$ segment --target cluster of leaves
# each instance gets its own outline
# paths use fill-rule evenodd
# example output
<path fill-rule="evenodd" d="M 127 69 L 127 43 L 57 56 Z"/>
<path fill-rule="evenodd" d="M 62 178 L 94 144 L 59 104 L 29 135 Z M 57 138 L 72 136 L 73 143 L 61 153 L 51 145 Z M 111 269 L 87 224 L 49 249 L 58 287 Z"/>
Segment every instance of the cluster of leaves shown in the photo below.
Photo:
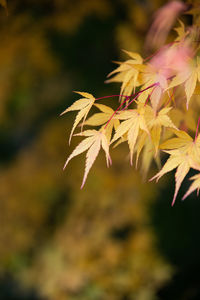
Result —
<path fill-rule="evenodd" d="M 166 45 L 149 58 L 145 59 L 136 53 L 124 51 L 130 58 L 124 62 L 119 62 L 119 67 L 109 74 L 107 82 L 121 82 L 120 94 L 100 98 L 96 98 L 90 94 L 82 92 L 78 92 L 83 98 L 79 99 L 63 112 L 78 111 L 70 136 L 70 141 L 76 127 L 80 124 L 81 132 L 74 135 L 80 135 L 86 137 L 74 150 L 65 163 L 64 169 L 70 160 L 83 152 L 87 150 L 85 172 L 81 188 L 84 186 L 89 171 L 102 147 L 106 155 L 107 167 L 112 163 L 108 148 L 115 142 L 115 146 L 127 141 L 130 153 L 130 163 L 133 164 L 133 155 L 136 154 L 136 166 L 141 155 L 142 164 L 146 166 L 143 170 L 144 176 L 154 159 L 159 167 L 161 151 L 170 155 L 163 167 L 151 180 L 159 178 L 176 168 L 175 179 L 176 185 L 172 205 L 173 205 L 182 182 L 191 168 L 200 171 L 200 137 L 198 133 L 199 121 L 197 126 L 196 133 L 192 133 L 195 127 L 191 125 L 196 117 L 194 108 L 192 104 L 200 94 L 200 57 L 198 53 L 200 47 L 198 42 L 194 41 L 197 35 L 198 27 L 186 28 L 181 21 L 179 27 L 175 29 L 178 35 L 174 42 Z M 115 111 L 106 105 L 99 104 L 99 99 L 118 96 L 121 103 Z M 200 188 L 200 173 L 191 179 L 195 180 L 183 198 L 184 199 L 193 191 Z M 96 107 L 100 112 L 94 114 L 87 119 L 88 114 L 92 107 Z M 83 131 L 84 125 L 96 127 Z M 190 131 L 195 137 L 190 137 Z"/>

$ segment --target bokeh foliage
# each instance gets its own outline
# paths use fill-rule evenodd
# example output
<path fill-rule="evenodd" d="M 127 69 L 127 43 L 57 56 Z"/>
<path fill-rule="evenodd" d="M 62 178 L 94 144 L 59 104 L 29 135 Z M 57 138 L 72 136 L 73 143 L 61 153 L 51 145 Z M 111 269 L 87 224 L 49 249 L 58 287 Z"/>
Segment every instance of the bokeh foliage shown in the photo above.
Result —
<path fill-rule="evenodd" d="M 156 213 L 161 209 L 154 204 L 159 193 L 155 185 L 143 183 L 141 176 L 129 166 L 126 158 L 128 149 L 122 147 L 116 151 L 113 158 L 114 164 L 112 169 L 106 170 L 103 156 L 99 157 L 83 190 L 79 190 L 84 162 L 81 157 L 73 161 L 64 173 L 62 169 L 66 157 L 74 147 L 73 142 L 69 149 L 67 141 L 71 124 L 69 117 L 58 118 L 64 108 L 74 101 L 73 90 L 87 90 L 99 96 L 112 93 L 117 86 L 103 84 L 107 74 L 113 69 L 111 59 L 117 60 L 123 56 L 120 50 L 140 51 L 143 44 L 141 36 L 146 34 L 151 14 L 166 1 L 98 0 L 55 0 L 9 1 L 7 14 L 4 8 L 0 8 L 0 34 L 1 38 L 0 57 L 0 159 L 1 165 L 0 188 L 0 286 L 1 292 L 0 299 L 50 299 L 54 300 L 123 299 L 153 300 L 175 271 L 170 264 L 171 256 L 159 250 L 158 238 L 162 241 L 162 229 L 156 237 L 155 230 L 161 224 L 165 235 L 165 227 L 170 221 L 161 208 L 163 218 L 161 223 Z"/>

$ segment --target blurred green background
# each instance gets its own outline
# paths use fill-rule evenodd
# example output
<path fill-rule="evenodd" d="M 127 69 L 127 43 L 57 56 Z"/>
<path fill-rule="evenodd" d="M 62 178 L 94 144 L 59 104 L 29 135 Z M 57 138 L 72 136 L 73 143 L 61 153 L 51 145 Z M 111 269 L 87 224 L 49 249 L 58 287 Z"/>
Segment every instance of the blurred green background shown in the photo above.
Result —
<path fill-rule="evenodd" d="M 24 1 L 16 0 L 8 2 L 8 15 L 3 7 L 0 8 L 0 185 L 0 299 L 5 300 L 137 300 L 176 299 L 189 300 L 200 299 L 200 239 L 199 234 L 200 216 L 200 204 L 195 194 L 182 203 L 178 197 L 175 207 L 171 208 L 171 201 L 174 189 L 173 174 L 161 180 L 159 184 L 144 182 L 141 175 L 127 164 L 127 147 L 122 145 L 112 151 L 113 167 L 107 170 L 104 155 L 100 155 L 90 173 L 84 189 L 79 190 L 84 170 L 84 155 L 74 159 L 63 173 L 62 168 L 67 157 L 80 139 L 75 136 L 69 148 L 68 140 L 74 116 L 73 112 L 59 118 L 59 114 L 78 97 L 72 91 L 76 90 L 89 92 L 98 97 L 118 93 L 120 87 L 116 84 L 104 85 L 107 74 L 116 66 L 111 62 L 124 59 L 121 49 L 143 53 L 144 39 L 153 14 L 166 1 L 106 0 L 34 0 Z M 115 108 L 117 100 L 108 100 Z M 185 183 L 180 194 L 188 188 Z"/>

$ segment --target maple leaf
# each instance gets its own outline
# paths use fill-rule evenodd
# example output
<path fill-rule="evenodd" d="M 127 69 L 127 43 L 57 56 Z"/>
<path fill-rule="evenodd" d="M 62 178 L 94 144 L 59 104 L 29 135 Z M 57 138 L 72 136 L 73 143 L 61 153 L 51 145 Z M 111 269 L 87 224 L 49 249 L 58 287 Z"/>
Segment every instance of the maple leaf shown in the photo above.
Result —
<path fill-rule="evenodd" d="M 193 87 L 195 88 L 196 81 L 194 77 L 198 75 L 197 74 L 196 70 L 192 74 L 192 66 L 193 62 L 192 57 L 193 55 L 192 50 L 187 43 L 177 43 L 173 43 L 172 45 L 168 44 L 160 50 L 153 57 L 149 62 L 145 71 L 142 75 L 142 80 L 144 81 L 145 85 L 149 85 L 153 83 L 157 83 L 157 85 L 154 89 L 152 94 L 151 99 L 152 106 L 155 111 L 159 108 L 159 105 L 165 94 L 167 92 L 169 97 L 168 89 L 184 83 L 187 100 L 188 104 L 190 99 L 193 92 Z M 169 79 L 172 82 L 168 83 Z"/>
<path fill-rule="evenodd" d="M 143 59 L 142 58 L 139 54 L 123 50 L 125 53 L 129 55 L 132 59 L 130 59 L 122 63 L 118 63 L 121 65 L 116 69 L 107 75 L 109 77 L 117 73 L 117 75 L 116 75 L 110 79 L 109 79 L 105 82 L 122 82 L 122 84 L 120 92 L 121 96 L 123 94 L 127 96 L 131 95 L 132 91 L 135 91 L 135 87 L 139 86 L 141 83 L 139 77 L 140 72 L 141 68 L 142 70 L 146 67 L 143 63 Z"/>
<path fill-rule="evenodd" d="M 138 160 L 141 152 L 145 145 L 147 137 L 147 133 L 144 131 L 143 130 L 142 134 L 139 135 L 136 146 L 136 170 L 138 165 Z"/>
<path fill-rule="evenodd" d="M 165 77 L 162 73 L 162 69 L 158 69 L 158 66 L 155 66 L 151 64 L 149 64 L 146 69 L 146 70 L 142 75 L 142 79 L 144 83 L 144 84 L 141 89 L 145 89 L 149 86 L 153 86 L 153 88 L 150 95 L 148 91 L 145 91 L 145 93 L 143 93 L 143 97 L 141 94 L 139 98 L 142 102 L 148 95 L 151 102 L 153 110 L 156 112 L 160 106 L 161 101 L 164 96 L 165 90 L 168 86 L 167 81 Z"/>
<path fill-rule="evenodd" d="M 146 140 L 145 142 L 144 149 L 142 154 L 141 167 L 141 172 L 144 179 L 146 179 L 146 177 L 152 162 L 154 160 L 158 168 L 160 168 L 161 163 L 160 162 L 160 157 L 159 152 L 156 157 L 155 157 L 153 149 L 153 146 L 150 140 Z"/>
<path fill-rule="evenodd" d="M 177 27 L 173 29 L 177 32 L 178 36 L 175 40 L 176 41 L 180 41 L 184 39 L 187 34 L 187 32 L 186 32 L 184 23 L 179 19 L 178 22 L 179 20 L 180 27 Z"/>
<path fill-rule="evenodd" d="M 196 129 L 196 122 L 198 110 L 188 110 L 184 107 L 183 106 L 183 110 L 181 110 L 177 108 L 173 108 L 170 112 L 170 117 L 172 121 L 177 127 L 181 127 L 180 129 L 184 130 L 182 126 L 185 126 L 185 130 L 187 129 L 191 131 L 195 131 Z"/>
<path fill-rule="evenodd" d="M 173 131 L 173 133 L 178 137 L 172 138 L 162 143 L 159 148 L 162 149 L 173 150 L 175 149 L 186 148 L 186 150 L 191 147 L 192 143 L 193 143 L 193 139 L 189 134 L 184 131 L 180 130 L 179 131 L 175 130 L 171 130 Z M 196 140 L 197 145 L 199 140 L 199 137 L 198 140 Z"/>
<path fill-rule="evenodd" d="M 159 151 L 155 157 L 154 152 L 154 146 L 152 142 L 152 140 L 144 130 L 138 137 L 137 143 L 135 149 L 136 147 L 136 167 L 137 169 L 139 157 L 141 153 L 142 149 L 143 150 L 142 154 L 141 165 L 141 172 L 143 179 L 146 179 L 147 174 L 152 161 L 155 160 L 155 161 L 159 169 L 160 167 L 160 160 Z"/>
<path fill-rule="evenodd" d="M 192 96 L 195 90 L 196 85 L 198 77 L 198 69 L 194 68 L 196 69 L 191 70 L 191 72 L 188 78 L 185 83 L 185 91 L 187 99 L 187 103 L 186 104 L 188 110 L 189 103 Z"/>
<path fill-rule="evenodd" d="M 87 130 L 85 131 L 75 135 L 86 136 L 87 138 L 80 142 L 80 143 L 74 150 L 68 158 L 65 164 L 63 169 L 65 169 L 70 160 L 74 157 L 88 150 L 86 156 L 85 172 L 84 175 L 82 183 L 81 188 L 82 189 L 84 185 L 87 178 L 89 172 L 91 168 L 99 153 L 101 146 L 105 152 L 107 165 L 108 167 L 112 163 L 111 158 L 109 152 L 109 145 L 104 130 L 96 131 L 98 130 Z"/>
<path fill-rule="evenodd" d="M 171 155 L 170 156 L 161 170 L 153 177 L 149 180 L 157 179 L 157 181 L 165 174 L 171 171 L 176 168 L 177 168 L 175 175 L 175 190 L 173 198 L 172 205 L 173 206 L 180 187 L 185 177 L 191 168 L 198 170 L 200 170 L 200 135 L 193 140 L 187 133 L 181 131 L 176 133 L 179 137 L 171 139 L 165 142 L 163 147 L 165 146 L 165 149 L 174 149 L 172 150 L 165 150 L 163 151 Z"/>
<path fill-rule="evenodd" d="M 69 141 L 69 145 L 74 131 L 77 126 L 82 119 L 83 119 L 82 127 L 83 127 L 85 120 L 89 112 L 95 101 L 95 98 L 91 94 L 84 92 L 77 92 L 79 91 L 75 92 L 79 94 L 84 97 L 86 98 L 82 98 L 76 101 L 69 107 L 64 111 L 60 114 L 62 115 L 70 111 L 72 111 L 79 110 L 78 114 L 77 114 L 71 131 Z"/>
<path fill-rule="evenodd" d="M 132 160 L 135 146 L 139 132 L 140 129 L 147 132 L 149 134 L 148 128 L 147 128 L 145 119 L 144 114 L 145 114 L 146 106 L 142 105 L 142 106 L 138 105 L 138 108 L 132 110 L 122 111 L 115 117 L 121 120 L 126 120 L 122 122 L 121 122 L 116 131 L 111 143 L 122 137 L 123 135 L 127 133 L 127 138 L 130 151 L 130 162 L 132 166 Z"/>
<path fill-rule="evenodd" d="M 147 123 L 151 136 L 152 142 L 155 148 L 155 157 L 157 154 L 160 141 L 160 138 L 162 130 L 163 127 L 172 128 L 178 130 L 169 117 L 168 114 L 172 107 L 167 107 L 162 109 L 157 113 L 156 114 L 150 106 L 148 106 L 147 109 L 145 116 Z"/>
<path fill-rule="evenodd" d="M 197 194 L 199 194 L 200 184 L 200 174 L 197 174 L 193 176 L 189 179 L 191 180 L 195 180 L 193 182 L 186 193 L 185 194 L 182 199 L 183 200 L 189 196 L 190 194 L 196 190 L 197 190 Z"/>
<path fill-rule="evenodd" d="M 102 113 L 97 113 L 93 115 L 88 119 L 85 121 L 85 125 L 94 126 L 99 126 L 109 122 L 106 127 L 106 129 L 105 133 L 108 139 L 108 141 L 110 141 L 113 129 L 114 128 L 116 130 L 120 123 L 118 119 L 115 118 L 114 113 L 115 113 L 113 109 L 105 105 L 101 104 L 94 104 L 101 112 Z"/>
<path fill-rule="evenodd" d="M 172 88 L 179 85 L 183 84 L 185 89 L 186 99 L 187 99 L 186 104 L 187 109 L 188 109 L 190 100 L 193 94 L 196 93 L 196 89 L 197 81 L 200 81 L 200 59 L 198 56 L 196 61 L 195 61 L 191 59 L 190 61 L 190 65 L 188 62 L 188 67 L 177 73 L 177 74 L 172 80 L 168 87 L 168 89 Z"/>

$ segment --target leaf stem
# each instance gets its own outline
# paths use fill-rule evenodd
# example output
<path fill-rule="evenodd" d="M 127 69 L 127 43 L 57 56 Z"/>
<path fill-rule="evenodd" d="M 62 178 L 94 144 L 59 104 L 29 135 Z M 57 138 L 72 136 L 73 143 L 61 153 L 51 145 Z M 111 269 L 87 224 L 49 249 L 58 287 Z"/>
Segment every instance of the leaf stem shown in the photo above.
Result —
<path fill-rule="evenodd" d="M 148 96 L 145 102 L 144 106 L 146 106 L 149 100 L 152 95 L 153 92 L 158 84 L 156 84 L 156 87 L 155 85 L 151 92 Z"/>
<path fill-rule="evenodd" d="M 109 123 L 112 119 L 116 113 L 123 105 L 126 101 L 130 99 L 131 96 L 127 96 L 126 98 L 114 112 L 109 119 L 106 124 L 104 128 L 106 129 L 106 127 L 107 127 Z"/>
<path fill-rule="evenodd" d="M 172 93 L 169 98 L 165 105 L 165 108 L 171 101 L 173 96 L 175 98 L 174 94 L 177 88 L 178 87 L 175 87 L 172 92 Z M 175 100 L 174 98 L 174 103 L 176 107 L 176 105 Z"/>
<path fill-rule="evenodd" d="M 98 100 L 106 98 L 117 97 L 130 97 L 132 96 L 120 95 L 108 95 L 110 96 L 105 96 L 97 98 L 94 99 L 97 100 Z"/>
<path fill-rule="evenodd" d="M 153 87 L 158 85 L 159 83 L 157 82 L 153 84 L 142 90 L 141 90 L 138 92 L 130 96 L 125 96 L 126 98 L 114 112 L 109 119 L 106 124 L 104 128 L 106 129 L 106 127 L 107 127 L 109 123 L 112 119 L 118 110 L 122 107 L 124 103 L 133 96 L 135 97 L 128 103 L 128 104 L 125 108 L 129 106 L 139 95 L 140 94 L 145 91 Z"/>

